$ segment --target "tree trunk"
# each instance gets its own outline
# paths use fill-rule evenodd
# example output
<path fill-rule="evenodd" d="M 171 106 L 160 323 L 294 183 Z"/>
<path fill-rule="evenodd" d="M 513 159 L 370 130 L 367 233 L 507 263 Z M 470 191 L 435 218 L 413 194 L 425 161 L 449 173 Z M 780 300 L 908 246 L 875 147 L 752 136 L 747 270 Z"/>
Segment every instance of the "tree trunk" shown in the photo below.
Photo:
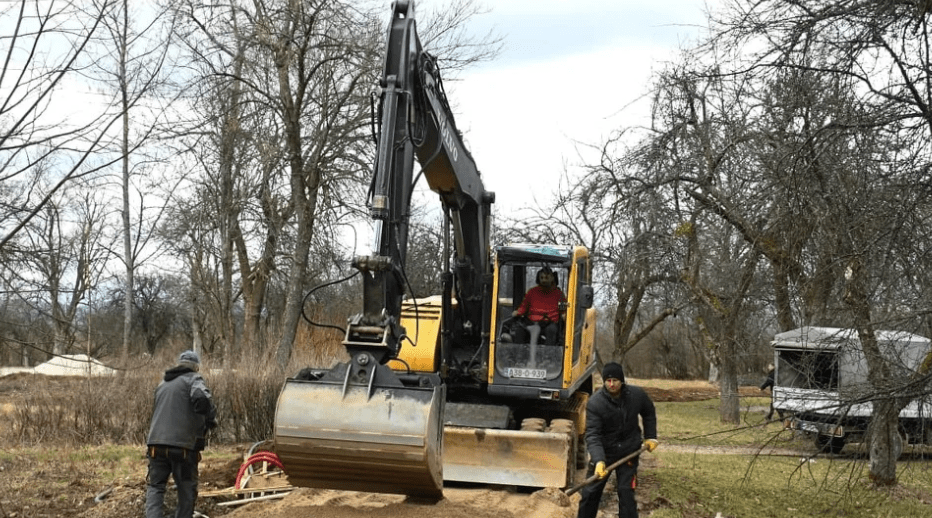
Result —
<path fill-rule="evenodd" d="M 199 280 L 202 275 L 200 271 L 202 262 L 203 253 L 203 249 L 199 244 L 195 244 L 195 250 L 193 254 L 188 256 L 188 273 L 190 281 L 189 292 L 190 314 L 189 316 L 192 330 L 192 349 L 200 355 L 203 348 L 203 339 L 200 297 L 200 284 Z M 192 236 L 192 242 L 196 242 L 196 236 Z"/>
<path fill-rule="evenodd" d="M 50 247 L 49 254 L 49 265 L 48 272 L 49 282 L 49 291 L 51 307 L 53 329 L 54 337 L 53 335 L 52 353 L 56 355 L 60 355 L 65 353 L 64 345 L 65 341 L 61 326 L 64 320 L 63 312 L 60 299 L 61 293 L 61 269 L 59 265 L 60 257 L 57 252 Z"/>
<path fill-rule="evenodd" d="M 740 424 L 740 406 L 738 386 L 737 345 L 732 337 L 723 342 L 720 356 L 720 418 L 722 423 Z"/>
<path fill-rule="evenodd" d="M 845 290 L 842 298 L 850 310 L 868 366 L 868 378 L 875 390 L 879 392 L 891 375 L 878 345 L 871 321 L 869 300 L 867 294 L 867 279 L 864 267 L 859 257 L 855 256 L 848 264 L 845 274 Z M 893 450 L 894 435 L 898 433 L 899 415 L 901 405 L 896 398 L 881 398 L 872 402 L 873 413 L 868 433 L 869 457 L 869 476 L 875 485 L 887 486 L 896 484 L 896 454 Z"/>
<path fill-rule="evenodd" d="M 780 331 L 787 331 L 796 328 L 793 308 L 791 300 L 788 276 L 781 261 L 770 260 L 773 277 L 774 301 L 778 324 Z"/>
<path fill-rule="evenodd" d="M 900 452 L 894 447 L 895 441 L 899 440 L 898 424 L 900 408 L 894 399 L 881 399 L 873 402 L 873 414 L 868 436 L 869 454 L 869 477 L 875 486 L 891 486 L 897 484 L 897 458 Z"/>
<path fill-rule="evenodd" d="M 119 61 L 119 73 L 118 78 L 121 98 L 122 118 L 121 152 L 122 176 L 122 211 L 124 264 L 126 271 L 126 276 L 124 288 L 124 318 L 122 352 L 124 359 L 129 357 L 133 326 L 134 288 L 135 265 L 132 240 L 129 190 L 130 182 L 129 153 L 129 103 L 128 80 L 126 66 L 128 50 L 128 8 L 127 1 L 124 0 L 122 10 L 124 18 L 122 28 L 123 32 L 117 42 L 120 54 Z"/>
<path fill-rule="evenodd" d="M 241 239 L 238 222 L 240 205 L 235 198 L 234 179 L 236 148 L 241 142 L 241 102 L 243 86 L 238 79 L 242 76 L 245 58 L 245 48 L 241 42 L 237 47 L 233 68 L 233 79 L 229 87 L 228 110 L 224 111 L 220 147 L 220 162 L 218 167 L 220 191 L 219 216 L 221 240 L 221 260 L 220 327 L 222 338 L 222 356 L 224 363 L 230 359 L 232 345 L 235 340 L 233 281 L 236 240 Z"/>
<path fill-rule="evenodd" d="M 303 307 L 304 297 L 304 281 L 307 271 L 310 246 L 313 235 L 314 217 L 316 209 L 317 190 L 315 185 L 313 189 L 308 189 L 306 199 L 304 187 L 305 183 L 303 176 L 292 179 L 292 188 L 299 190 L 292 195 L 301 197 L 297 204 L 297 225 L 298 230 L 294 247 L 286 301 L 284 311 L 281 338 L 277 355 L 278 364 L 282 369 L 286 368 L 291 358 L 298 325 Z"/>
<path fill-rule="evenodd" d="M 248 345 L 256 351 L 261 350 L 264 346 L 261 336 L 261 316 L 265 300 L 266 289 L 268 282 L 268 272 L 258 266 L 252 270 L 253 279 L 243 281 L 244 314 L 244 330 L 243 337 L 244 345 Z"/>

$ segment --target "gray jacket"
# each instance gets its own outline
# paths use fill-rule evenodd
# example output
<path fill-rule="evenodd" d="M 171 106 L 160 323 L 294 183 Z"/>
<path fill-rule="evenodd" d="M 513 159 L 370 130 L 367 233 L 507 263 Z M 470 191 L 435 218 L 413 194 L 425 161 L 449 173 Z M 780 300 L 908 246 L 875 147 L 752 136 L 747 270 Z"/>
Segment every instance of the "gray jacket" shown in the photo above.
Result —
<path fill-rule="evenodd" d="M 153 414 L 147 441 L 148 446 L 170 446 L 193 450 L 202 450 L 207 429 L 216 425 L 216 411 L 211 394 L 200 374 L 186 367 L 177 366 L 165 372 L 163 380 L 156 389 Z"/>

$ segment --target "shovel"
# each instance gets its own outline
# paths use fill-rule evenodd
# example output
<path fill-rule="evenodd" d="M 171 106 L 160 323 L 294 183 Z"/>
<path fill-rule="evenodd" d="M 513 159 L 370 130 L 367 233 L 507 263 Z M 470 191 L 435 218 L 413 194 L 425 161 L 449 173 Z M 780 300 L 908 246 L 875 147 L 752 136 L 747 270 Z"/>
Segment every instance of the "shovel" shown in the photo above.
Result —
<path fill-rule="evenodd" d="M 631 460 L 647 450 L 646 446 L 641 446 L 639 449 L 617 461 L 613 463 L 606 468 L 606 472 L 610 473 L 623 464 Z M 564 493 L 569 496 L 577 492 L 592 483 L 601 479 L 596 475 L 594 474 L 578 485 L 573 487 Z"/>

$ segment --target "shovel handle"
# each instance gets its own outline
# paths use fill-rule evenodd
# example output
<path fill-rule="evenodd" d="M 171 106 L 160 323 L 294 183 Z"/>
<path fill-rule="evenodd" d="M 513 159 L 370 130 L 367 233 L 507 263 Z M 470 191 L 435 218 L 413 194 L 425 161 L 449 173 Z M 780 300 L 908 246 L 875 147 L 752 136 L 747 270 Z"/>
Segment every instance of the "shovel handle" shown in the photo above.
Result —
<path fill-rule="evenodd" d="M 617 461 L 613 463 L 606 468 L 606 472 L 609 473 L 616 469 L 624 463 L 629 461 L 640 455 L 642 453 L 647 450 L 646 446 L 641 446 L 639 449 Z M 600 480 L 598 475 L 592 475 L 580 484 L 568 490 L 565 494 L 569 496 L 577 492 L 595 481 Z"/>

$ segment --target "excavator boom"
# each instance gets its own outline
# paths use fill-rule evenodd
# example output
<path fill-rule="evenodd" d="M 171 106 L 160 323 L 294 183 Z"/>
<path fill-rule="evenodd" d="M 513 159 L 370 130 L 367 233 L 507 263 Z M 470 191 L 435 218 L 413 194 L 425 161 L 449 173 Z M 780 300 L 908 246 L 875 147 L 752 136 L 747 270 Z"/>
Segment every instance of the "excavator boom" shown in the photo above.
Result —
<path fill-rule="evenodd" d="M 575 471 L 587 390 L 591 390 L 594 324 L 588 255 L 584 248 L 521 245 L 498 247 L 494 256 L 490 243 L 491 206 L 496 196 L 485 190 L 475 163 L 455 125 L 435 58 L 423 50 L 416 32 L 413 1 L 396 0 L 389 28 L 376 123 L 378 130 L 369 205 L 375 229 L 372 254 L 354 258 L 353 265 L 362 275 L 363 309 L 349 320 L 343 342 L 349 359 L 329 369 L 305 369 L 285 382 L 276 410 L 273 446 L 292 485 L 440 498 L 444 480 L 532 486 L 569 486 Z M 442 293 L 428 299 L 405 299 L 409 219 L 415 160 L 431 190 L 439 196 L 444 216 L 441 277 Z M 510 319 L 539 267 L 559 271 L 569 298 L 557 343 L 518 343 L 509 338 Z"/>

